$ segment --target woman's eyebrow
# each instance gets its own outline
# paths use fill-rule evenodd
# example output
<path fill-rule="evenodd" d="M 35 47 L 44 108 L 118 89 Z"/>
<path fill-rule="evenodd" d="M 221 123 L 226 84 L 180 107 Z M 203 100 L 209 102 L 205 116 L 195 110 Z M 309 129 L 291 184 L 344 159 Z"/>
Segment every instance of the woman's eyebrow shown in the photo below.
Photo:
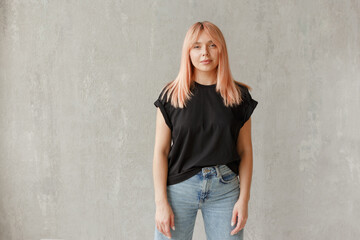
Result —
<path fill-rule="evenodd" d="M 193 44 L 200 44 L 202 42 L 196 42 Z M 213 41 L 211 40 L 209 40 L 208 43 Z"/>

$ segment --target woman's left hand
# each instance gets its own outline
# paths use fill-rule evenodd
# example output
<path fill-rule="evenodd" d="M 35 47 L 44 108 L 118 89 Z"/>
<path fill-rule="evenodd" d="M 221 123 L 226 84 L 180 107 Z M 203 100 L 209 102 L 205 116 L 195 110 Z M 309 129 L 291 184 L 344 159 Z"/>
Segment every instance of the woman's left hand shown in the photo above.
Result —
<path fill-rule="evenodd" d="M 233 226 L 237 221 L 237 225 L 236 228 L 231 231 L 231 235 L 237 234 L 245 225 L 248 217 L 248 203 L 244 201 L 238 200 L 235 204 L 233 210 L 232 220 L 231 225 Z M 239 219 L 238 220 L 238 221 L 235 220 Z"/>

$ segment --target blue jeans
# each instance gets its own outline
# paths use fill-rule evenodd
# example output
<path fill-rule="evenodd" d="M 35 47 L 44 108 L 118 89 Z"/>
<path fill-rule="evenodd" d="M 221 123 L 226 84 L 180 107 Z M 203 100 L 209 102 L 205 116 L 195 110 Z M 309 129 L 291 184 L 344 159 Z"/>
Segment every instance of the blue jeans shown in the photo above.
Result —
<path fill-rule="evenodd" d="M 167 194 L 169 203 L 174 213 L 175 231 L 170 228 L 171 235 L 171 239 L 178 240 L 192 240 L 194 227 L 198 209 L 201 209 L 204 223 L 207 240 L 242 240 L 244 228 L 234 235 L 229 234 L 236 227 L 237 221 L 231 227 L 231 219 L 234 206 L 239 197 L 240 191 L 238 176 L 229 168 L 225 165 L 218 165 L 210 167 L 205 167 L 195 175 L 188 179 L 179 183 L 167 186 Z M 163 240 L 169 239 L 158 230 L 155 224 L 155 240 Z"/>

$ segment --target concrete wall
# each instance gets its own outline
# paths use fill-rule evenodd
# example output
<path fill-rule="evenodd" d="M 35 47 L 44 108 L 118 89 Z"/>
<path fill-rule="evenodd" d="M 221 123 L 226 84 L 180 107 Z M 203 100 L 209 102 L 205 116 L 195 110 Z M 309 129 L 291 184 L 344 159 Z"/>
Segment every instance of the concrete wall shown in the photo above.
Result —
<path fill-rule="evenodd" d="M 153 104 L 162 86 L 176 76 L 179 68 L 181 46 L 186 30 L 196 21 L 210 20 L 223 31 L 228 47 L 232 72 L 235 78 L 253 87 L 252 97 L 260 102 L 252 117 L 254 158 L 254 170 L 248 222 L 245 227 L 245 240 L 359 239 L 360 185 L 360 0 L 330 1 L 259 1 L 126 1 L 106 0 L 71 1 L 1 0 L 0 7 L 0 240 L 25 239 L 95 239 L 99 240 L 122 239 L 153 239 L 155 209 L 152 176 L 152 165 L 156 109 Z M 203 221 L 199 211 L 193 239 L 205 239 Z"/>

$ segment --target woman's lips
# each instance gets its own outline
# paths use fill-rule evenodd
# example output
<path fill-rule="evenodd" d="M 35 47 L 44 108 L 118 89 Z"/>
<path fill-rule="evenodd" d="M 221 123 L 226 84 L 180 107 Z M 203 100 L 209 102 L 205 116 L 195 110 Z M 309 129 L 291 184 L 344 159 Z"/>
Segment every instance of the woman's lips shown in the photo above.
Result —
<path fill-rule="evenodd" d="M 205 61 L 201 61 L 202 64 L 208 64 L 212 61 L 211 60 L 207 60 Z"/>

